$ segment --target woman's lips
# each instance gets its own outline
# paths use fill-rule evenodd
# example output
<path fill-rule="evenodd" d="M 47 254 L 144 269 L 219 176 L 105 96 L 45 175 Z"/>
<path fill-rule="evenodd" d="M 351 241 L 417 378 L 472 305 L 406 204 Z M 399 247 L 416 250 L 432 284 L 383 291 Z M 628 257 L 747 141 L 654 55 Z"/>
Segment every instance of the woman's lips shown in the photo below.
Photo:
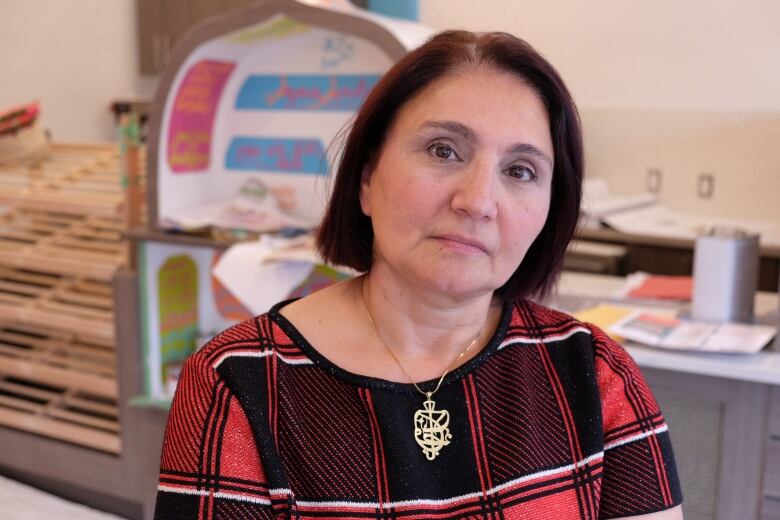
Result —
<path fill-rule="evenodd" d="M 445 243 L 448 247 L 464 251 L 471 252 L 488 253 L 488 248 L 483 243 L 477 240 L 459 235 L 449 234 L 442 235 L 435 235 L 434 238 L 439 241 Z"/>

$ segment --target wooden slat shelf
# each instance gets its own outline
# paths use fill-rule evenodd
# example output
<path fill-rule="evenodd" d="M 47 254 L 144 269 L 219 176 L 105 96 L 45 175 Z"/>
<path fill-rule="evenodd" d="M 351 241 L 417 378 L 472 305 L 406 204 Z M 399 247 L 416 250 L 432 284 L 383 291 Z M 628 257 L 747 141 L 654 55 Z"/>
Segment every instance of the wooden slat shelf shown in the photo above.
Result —
<path fill-rule="evenodd" d="M 121 181 L 118 146 L 112 144 L 93 145 L 53 144 L 51 156 L 32 167 L 0 167 L 0 202 L 24 208 L 107 217 L 118 217 L 122 216 L 124 197 Z"/>
<path fill-rule="evenodd" d="M 89 393 L 80 389 L 50 382 L 44 383 L 26 378 L 8 375 L 0 373 L 0 425 L 72 443 L 113 454 L 119 454 L 121 448 L 116 400 Z"/>
<path fill-rule="evenodd" d="M 116 353 L 112 343 L 43 327 L 26 327 L 18 324 L 0 323 L 0 375 L 19 377 L 41 382 L 64 386 L 112 400 L 117 399 L 116 366 Z"/>
<path fill-rule="evenodd" d="M 12 209 L 0 216 L 0 265 L 23 268 L 66 275 L 85 276 L 106 282 L 110 281 L 116 270 L 127 263 L 126 245 L 122 241 L 122 222 L 118 219 L 84 216 L 25 209 Z"/>
<path fill-rule="evenodd" d="M 87 332 L 96 337 L 113 342 L 114 336 L 113 300 L 110 285 L 104 282 L 0 266 L 0 320 L 36 326 L 53 327 L 66 331 L 76 333 Z"/>
<path fill-rule="evenodd" d="M 116 455 L 120 453 L 120 429 L 117 402 L 119 397 L 112 282 L 116 272 L 128 264 L 130 246 L 124 234 L 128 227 L 145 224 L 145 198 L 136 196 L 131 205 L 126 202 L 125 186 L 132 184 L 133 193 L 144 192 L 146 181 L 144 172 L 135 171 L 146 163 L 144 149 L 137 149 L 125 163 L 133 175 L 126 177 L 117 145 L 53 144 L 50 156 L 31 167 L 0 167 L 0 343 L 0 427 L 26 432 Z"/>

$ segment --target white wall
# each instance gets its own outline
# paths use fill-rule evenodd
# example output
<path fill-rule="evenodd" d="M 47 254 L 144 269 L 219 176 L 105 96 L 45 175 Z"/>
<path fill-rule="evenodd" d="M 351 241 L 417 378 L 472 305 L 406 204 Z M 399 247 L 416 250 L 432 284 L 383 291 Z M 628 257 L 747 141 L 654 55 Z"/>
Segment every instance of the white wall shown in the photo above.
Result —
<path fill-rule="evenodd" d="M 586 175 L 606 178 L 614 193 L 638 193 L 645 190 L 646 172 L 653 167 L 662 173 L 660 199 L 665 205 L 689 214 L 774 221 L 780 225 L 780 146 L 780 113 L 713 112 L 669 110 L 584 109 L 582 113 L 586 162 Z M 714 178 L 713 196 L 709 198 L 700 198 L 697 193 L 698 176 L 706 172 Z"/>
<path fill-rule="evenodd" d="M 750 0 L 740 3 L 729 0 L 595 0 L 518 0 L 420 0 L 421 21 L 435 28 L 463 28 L 475 30 L 505 30 L 526 39 L 555 65 L 568 84 L 581 110 L 585 135 L 587 175 L 606 178 L 616 193 L 643 192 L 648 168 L 660 168 L 663 174 L 661 201 L 672 208 L 694 214 L 780 221 L 780 73 L 780 3 L 776 0 Z M 696 181 L 701 173 L 714 175 L 714 197 L 707 199 L 697 198 Z"/>
<path fill-rule="evenodd" d="M 705 110 L 731 112 L 780 112 L 780 3 L 776 0 L 748 0 L 739 3 L 732 0 L 600 0 L 593 2 L 578 0 L 420 0 L 420 22 L 435 28 L 460 27 L 479 30 L 507 30 L 527 39 L 558 67 L 582 108 Z M 135 0 L 0 0 L 0 107 L 40 99 L 43 103 L 43 121 L 60 140 L 105 140 L 114 137 L 106 106 L 118 96 L 152 96 L 155 79 L 138 75 Z"/>
<path fill-rule="evenodd" d="M 420 21 L 435 28 L 465 28 L 475 30 L 505 30 L 526 39 L 559 69 L 581 107 L 731 111 L 780 112 L 780 3 L 776 0 L 684 0 L 600 0 L 594 1 L 572 0 L 420 0 Z"/>
<path fill-rule="evenodd" d="M 112 101 L 121 97 L 152 97 L 156 81 L 152 78 L 143 78 L 138 74 L 137 57 L 135 0 L 0 0 L 0 108 L 39 100 L 42 104 L 42 124 L 52 130 L 54 139 L 58 141 L 106 141 L 115 139 L 109 106 Z"/>

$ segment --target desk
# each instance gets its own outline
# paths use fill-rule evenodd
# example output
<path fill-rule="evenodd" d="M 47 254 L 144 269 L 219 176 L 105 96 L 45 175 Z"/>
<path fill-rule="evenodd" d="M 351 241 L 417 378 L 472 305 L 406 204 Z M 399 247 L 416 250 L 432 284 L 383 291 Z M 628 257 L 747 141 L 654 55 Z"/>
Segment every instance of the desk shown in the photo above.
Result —
<path fill-rule="evenodd" d="M 685 520 L 723 519 L 734 520 L 780 520 L 780 352 L 767 348 L 755 355 L 696 354 L 649 348 L 633 343 L 626 343 L 626 348 L 639 365 L 652 388 L 669 424 L 684 495 Z M 558 288 L 558 294 L 598 299 L 610 299 L 622 286 L 623 278 L 577 273 L 563 273 Z M 778 298 L 777 293 L 758 293 L 755 306 L 757 315 L 766 314 L 777 320 Z"/>
<path fill-rule="evenodd" d="M 582 228 L 577 231 L 577 239 L 604 244 L 620 245 L 627 249 L 627 254 L 621 265 L 624 270 L 617 274 L 625 275 L 632 272 L 639 271 L 670 275 L 692 275 L 694 241 L 689 239 L 632 234 L 609 229 L 592 229 Z M 777 292 L 780 275 L 780 246 L 761 246 L 758 286 L 759 290 Z"/>

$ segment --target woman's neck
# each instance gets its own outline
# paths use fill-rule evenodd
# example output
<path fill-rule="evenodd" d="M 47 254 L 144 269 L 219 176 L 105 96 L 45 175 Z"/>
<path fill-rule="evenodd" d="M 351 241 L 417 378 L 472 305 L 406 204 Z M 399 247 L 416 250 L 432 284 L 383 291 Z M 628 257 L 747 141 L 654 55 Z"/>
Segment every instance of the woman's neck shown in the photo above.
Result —
<path fill-rule="evenodd" d="M 356 294 L 356 303 L 362 306 L 364 298 L 367 309 L 366 320 L 373 319 L 378 341 L 383 344 L 408 365 L 417 362 L 428 362 L 451 363 L 476 337 L 477 340 L 470 350 L 471 358 L 485 344 L 494 331 L 500 317 L 500 305 L 494 304 L 492 293 L 469 298 L 457 299 L 405 283 L 389 273 L 379 264 L 368 274 L 356 281 L 356 291 L 363 291 Z"/>

